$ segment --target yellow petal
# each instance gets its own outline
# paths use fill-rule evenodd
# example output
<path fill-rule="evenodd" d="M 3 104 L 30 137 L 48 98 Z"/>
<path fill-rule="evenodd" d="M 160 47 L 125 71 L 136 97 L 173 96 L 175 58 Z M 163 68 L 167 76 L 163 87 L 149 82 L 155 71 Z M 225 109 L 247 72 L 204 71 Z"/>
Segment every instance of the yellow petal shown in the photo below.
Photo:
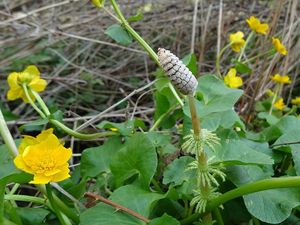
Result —
<path fill-rule="evenodd" d="M 15 99 L 22 98 L 23 94 L 23 89 L 21 88 L 18 88 L 14 89 L 10 89 L 7 93 L 7 99 L 10 101 L 17 100 Z"/>
<path fill-rule="evenodd" d="M 40 72 L 36 66 L 34 65 L 31 65 L 27 66 L 27 68 L 22 72 L 28 73 L 34 76 L 34 77 L 38 77 L 40 76 Z"/>
<path fill-rule="evenodd" d="M 21 86 L 18 84 L 18 79 L 19 73 L 15 72 L 11 73 L 10 73 L 7 79 L 8 85 L 9 83 L 10 88 L 16 88 Z"/>
<path fill-rule="evenodd" d="M 70 177 L 69 172 L 68 164 L 65 164 L 65 165 L 62 169 L 60 173 L 55 174 L 52 179 L 52 182 L 59 182 L 64 180 Z"/>
<path fill-rule="evenodd" d="M 42 79 L 38 77 L 34 77 L 36 78 L 33 78 L 31 82 L 30 82 L 28 86 L 35 91 L 38 92 L 44 91 L 47 84 L 46 80 Z"/>
<path fill-rule="evenodd" d="M 104 6 L 105 0 L 92 0 L 92 2 L 96 7 L 101 8 Z"/>
<path fill-rule="evenodd" d="M 299 105 L 300 103 L 300 97 L 295 97 L 297 98 L 292 99 L 291 103 L 297 105 Z"/>
<path fill-rule="evenodd" d="M 257 30 L 257 32 L 265 35 L 267 32 L 267 31 L 269 28 L 268 24 L 267 24 L 263 23 L 265 24 L 260 24 L 257 28 L 256 32 Z"/>
<path fill-rule="evenodd" d="M 72 155 L 72 151 L 71 148 L 66 148 L 61 145 L 62 146 L 60 146 L 54 150 L 53 149 L 53 153 L 52 153 L 56 160 L 57 167 L 58 166 L 60 166 L 64 164 L 70 159 Z"/>
<path fill-rule="evenodd" d="M 38 141 L 39 142 L 46 140 L 49 136 L 49 135 L 53 134 L 53 128 L 51 128 L 46 130 L 45 130 L 40 133 L 36 138 Z"/>
<path fill-rule="evenodd" d="M 227 76 L 231 78 L 236 76 L 236 72 L 237 72 L 235 68 L 231 68 L 227 74 Z"/>
<path fill-rule="evenodd" d="M 44 175 L 47 176 L 52 176 L 61 172 L 61 170 L 57 168 L 52 168 L 54 169 L 45 172 Z"/>
<path fill-rule="evenodd" d="M 32 145 L 34 145 L 38 143 L 39 142 L 35 139 L 37 138 L 31 137 L 33 136 L 24 135 L 22 140 L 18 149 L 20 155 L 21 154 L 22 154 L 27 146 Z"/>
<path fill-rule="evenodd" d="M 52 178 L 52 176 L 46 176 L 42 174 L 35 174 L 34 177 L 33 181 L 28 182 L 31 184 L 46 184 L 50 182 Z"/>
<path fill-rule="evenodd" d="M 28 166 L 26 164 L 24 160 L 23 159 L 22 155 L 19 155 L 15 157 L 14 162 L 15 166 L 19 169 L 25 171 L 25 172 L 33 174 L 33 173 L 32 169 Z"/>

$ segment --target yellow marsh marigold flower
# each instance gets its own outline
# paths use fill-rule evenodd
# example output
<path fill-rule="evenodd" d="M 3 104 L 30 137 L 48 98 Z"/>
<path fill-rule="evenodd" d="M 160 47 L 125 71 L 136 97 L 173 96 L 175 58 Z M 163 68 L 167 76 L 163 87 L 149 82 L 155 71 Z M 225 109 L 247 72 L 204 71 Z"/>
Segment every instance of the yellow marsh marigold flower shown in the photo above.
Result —
<path fill-rule="evenodd" d="M 31 136 L 24 136 L 18 150 L 20 154 L 13 160 L 16 167 L 26 172 L 34 175 L 33 181 L 30 181 L 30 183 L 35 184 L 46 184 L 50 182 L 58 182 L 66 179 L 70 177 L 69 173 L 68 162 L 72 154 L 72 150 L 70 148 L 66 148 L 61 144 L 59 140 L 53 133 L 53 129 L 49 129 L 40 133 L 36 138 Z"/>
<path fill-rule="evenodd" d="M 288 77 L 290 76 L 284 75 L 276 74 L 273 76 L 271 76 L 271 80 L 277 83 L 284 84 L 290 84 L 291 82 L 290 78 Z"/>
<path fill-rule="evenodd" d="M 272 42 L 277 52 L 281 54 L 282 55 L 287 55 L 288 52 L 285 47 L 278 38 L 276 38 L 272 37 Z"/>
<path fill-rule="evenodd" d="M 29 65 L 24 71 L 20 72 L 14 72 L 10 73 L 7 79 L 10 88 L 7 94 L 8 101 L 9 100 L 15 100 L 19 98 L 22 98 L 24 102 L 29 102 L 22 87 L 22 84 L 26 84 L 29 88 L 37 92 L 40 92 L 44 90 L 47 84 L 45 80 L 40 78 L 40 73 L 37 67 L 33 65 Z"/>
<path fill-rule="evenodd" d="M 225 75 L 224 80 L 225 83 L 228 87 L 233 88 L 237 88 L 241 86 L 242 86 L 243 82 L 242 78 L 238 76 L 236 76 L 236 71 L 237 73 L 236 69 L 232 68 L 231 68 L 227 74 Z"/>
<path fill-rule="evenodd" d="M 99 8 L 102 8 L 104 6 L 105 0 L 91 0 L 94 5 Z"/>
<path fill-rule="evenodd" d="M 259 19 L 253 16 L 250 17 L 250 18 L 245 21 L 248 23 L 248 24 L 251 30 L 256 31 L 254 32 L 260 33 L 266 35 L 266 33 L 269 28 L 268 24 L 266 23 L 261 23 Z"/>
<path fill-rule="evenodd" d="M 295 105 L 300 105 L 300 97 L 295 97 L 297 98 L 292 99 L 291 103 Z"/>
<path fill-rule="evenodd" d="M 117 132 L 119 130 L 117 128 L 113 127 L 109 129 L 113 132 Z"/>
<path fill-rule="evenodd" d="M 232 34 L 230 34 L 229 39 L 232 44 L 231 45 L 232 50 L 236 52 L 239 52 L 241 48 L 245 45 L 245 40 L 243 39 L 244 35 L 244 33 L 240 31 L 237 32 Z"/>
<path fill-rule="evenodd" d="M 274 107 L 279 110 L 283 110 L 286 106 L 284 103 L 283 98 L 279 98 L 274 104 Z"/>
<path fill-rule="evenodd" d="M 271 89 L 267 89 L 266 92 L 266 94 L 270 97 L 274 96 L 275 94 Z"/>

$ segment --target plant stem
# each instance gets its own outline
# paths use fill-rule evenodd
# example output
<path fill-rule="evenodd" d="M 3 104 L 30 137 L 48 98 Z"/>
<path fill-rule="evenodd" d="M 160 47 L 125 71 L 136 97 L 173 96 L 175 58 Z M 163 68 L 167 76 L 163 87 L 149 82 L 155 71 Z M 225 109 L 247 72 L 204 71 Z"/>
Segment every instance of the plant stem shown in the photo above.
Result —
<path fill-rule="evenodd" d="M 146 218 L 138 213 L 114 202 L 99 195 L 96 195 L 88 192 L 83 196 L 87 197 L 103 202 L 106 204 L 110 205 L 114 207 L 118 210 L 120 210 L 137 218 L 147 223 L 148 223 L 151 221 L 147 218 Z"/>
<path fill-rule="evenodd" d="M 48 108 L 43 100 L 38 93 L 31 89 L 29 89 L 29 92 L 33 94 L 33 95 L 36 99 L 39 104 L 46 115 L 46 116 L 50 116 L 51 113 L 50 112 Z"/>
<path fill-rule="evenodd" d="M 157 179 L 152 178 L 151 182 L 154 186 L 156 190 L 157 191 L 163 193 L 163 192 L 160 186 L 159 187 L 159 183 L 155 180 Z"/>
<path fill-rule="evenodd" d="M 225 225 L 221 214 L 219 208 L 217 208 L 217 207 L 213 209 L 214 216 L 216 220 L 218 225 Z"/>
<path fill-rule="evenodd" d="M 242 57 L 244 54 L 246 48 L 249 42 L 254 34 L 254 31 L 252 31 L 247 38 L 245 44 L 241 50 L 240 54 L 238 58 L 238 62 L 240 62 L 242 58 Z"/>
<path fill-rule="evenodd" d="M 211 200 L 208 204 L 208 209 L 212 209 L 226 202 L 235 198 L 243 196 L 252 193 L 270 189 L 283 188 L 295 187 L 299 187 L 300 185 L 300 176 L 296 176 L 294 177 L 273 178 L 262 180 L 261 180 L 248 184 L 243 185 L 237 188 L 227 192 L 214 199 Z"/>
<path fill-rule="evenodd" d="M 79 218 L 77 214 L 71 209 L 61 200 L 53 193 L 52 193 L 51 197 L 53 197 L 53 201 L 55 201 L 55 205 L 62 211 L 64 215 L 68 216 L 71 220 L 73 220 L 75 224 L 79 224 Z M 35 185 L 41 193 L 43 193 L 46 197 L 47 195 L 47 193 L 45 185 Z"/>
<path fill-rule="evenodd" d="M 34 102 L 30 95 L 27 87 L 25 83 L 23 83 L 22 86 L 23 89 L 27 98 L 29 101 L 29 102 L 31 105 L 42 118 L 46 118 L 46 116 L 38 107 Z"/>
<path fill-rule="evenodd" d="M 52 207 L 61 224 L 64 225 L 72 225 L 71 221 L 66 217 L 63 214 L 60 209 L 56 204 L 56 202 L 53 197 L 51 185 L 50 187 L 50 184 L 47 184 L 46 186 L 47 196 Z"/>
<path fill-rule="evenodd" d="M 200 126 L 200 122 L 197 115 L 196 107 L 194 97 L 192 95 L 188 95 L 188 98 L 190 110 L 192 122 L 193 129 L 194 131 L 194 135 L 198 138 L 200 138 L 200 130 L 201 130 Z"/>
<path fill-rule="evenodd" d="M 232 42 L 231 42 L 222 49 L 221 50 L 216 59 L 216 72 L 219 78 L 222 79 L 222 77 L 220 69 L 220 61 L 222 56 L 226 49 L 228 49 L 232 44 Z"/>
<path fill-rule="evenodd" d="M 166 117 L 179 105 L 177 104 L 175 104 L 169 108 L 165 113 L 160 116 L 149 130 L 150 132 L 155 130 Z"/>
<path fill-rule="evenodd" d="M 293 177 L 273 178 L 262 180 L 257 181 L 252 183 L 243 185 L 235 189 L 229 191 L 210 201 L 207 206 L 207 210 L 213 210 L 217 207 L 233 199 L 249 194 L 257 192 L 271 189 L 284 188 L 299 187 L 300 185 L 300 176 L 295 176 Z M 181 225 L 186 225 L 190 224 L 198 219 L 200 215 L 199 213 L 196 213 L 180 221 Z"/>
<path fill-rule="evenodd" d="M 265 55 L 269 54 L 273 52 L 273 50 L 268 50 L 270 51 L 267 51 L 263 53 L 257 55 L 244 61 L 241 62 L 244 64 L 258 58 Z"/>
<path fill-rule="evenodd" d="M 54 119 L 50 119 L 50 122 L 57 127 L 60 128 L 66 133 L 70 135 L 79 139 L 86 140 L 90 140 L 99 138 L 104 137 L 116 135 L 116 133 L 114 132 L 109 132 L 111 131 L 106 132 L 90 134 L 86 134 L 80 133 L 76 131 L 73 130 L 62 123 Z"/>
<path fill-rule="evenodd" d="M 18 155 L 18 151 L 13 138 L 8 128 L 1 110 L 0 108 L 0 133 L 12 157 L 14 157 Z"/>
<path fill-rule="evenodd" d="M 132 35 L 135 40 L 139 42 L 139 43 L 145 50 L 148 54 L 159 67 L 161 67 L 160 63 L 159 63 L 157 54 L 154 51 L 142 37 L 132 28 L 122 13 L 117 4 L 115 1 L 116 0 L 110 0 L 115 12 L 121 21 L 121 23 L 128 32 Z M 183 102 L 182 101 L 178 95 L 171 83 L 168 83 L 168 85 L 172 92 L 175 97 L 181 106 L 183 106 Z"/>
<path fill-rule="evenodd" d="M 49 119 L 50 123 L 61 129 L 66 133 L 74 137 L 84 140 L 89 140 L 96 139 L 101 137 L 105 137 L 115 135 L 117 134 L 113 132 L 106 132 L 90 134 L 84 134 L 73 130 L 57 120 L 53 119 Z M 34 91 L 29 89 L 29 91 L 27 89 L 27 87 L 24 87 L 25 93 L 27 92 L 26 96 L 29 100 L 32 106 L 37 110 L 37 109 L 40 111 L 36 105 L 34 103 L 31 97 L 28 92 L 29 92 L 34 96 L 41 107 L 43 109 L 44 113 L 42 112 L 39 114 L 44 118 L 52 116 L 47 106 L 43 100 L 38 93 Z"/>
<path fill-rule="evenodd" d="M 278 84 L 277 83 L 274 95 L 272 99 L 271 106 L 270 105 L 269 115 L 271 115 L 273 110 L 273 107 L 278 95 L 280 89 L 280 85 Z"/>
<path fill-rule="evenodd" d="M 18 195 L 8 194 L 4 196 L 4 200 L 22 201 L 25 202 L 32 202 L 38 204 L 47 205 L 47 203 L 46 199 L 38 197 L 31 196 L 25 195 Z"/>

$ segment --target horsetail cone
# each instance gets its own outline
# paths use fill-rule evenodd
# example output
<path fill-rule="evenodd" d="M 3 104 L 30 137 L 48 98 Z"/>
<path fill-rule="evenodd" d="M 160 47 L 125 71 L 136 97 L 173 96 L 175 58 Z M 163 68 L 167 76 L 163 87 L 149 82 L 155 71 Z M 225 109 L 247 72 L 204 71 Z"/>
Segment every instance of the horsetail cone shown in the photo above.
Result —
<path fill-rule="evenodd" d="M 186 95 L 192 94 L 193 95 L 195 93 L 198 83 L 197 79 L 195 77 L 191 72 L 183 63 L 179 58 L 172 53 L 170 51 L 163 48 L 159 48 L 158 51 L 158 59 L 164 71 L 169 77 L 171 81 L 172 84 L 175 85 L 180 92 Z"/>

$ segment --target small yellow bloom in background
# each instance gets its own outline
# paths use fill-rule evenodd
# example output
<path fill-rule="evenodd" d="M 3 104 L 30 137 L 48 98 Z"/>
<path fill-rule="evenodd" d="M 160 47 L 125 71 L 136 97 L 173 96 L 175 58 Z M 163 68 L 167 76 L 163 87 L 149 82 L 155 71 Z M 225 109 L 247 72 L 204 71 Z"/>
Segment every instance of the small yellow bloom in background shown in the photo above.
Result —
<path fill-rule="evenodd" d="M 274 96 L 275 93 L 270 89 L 267 89 L 266 92 L 266 94 L 270 97 Z"/>
<path fill-rule="evenodd" d="M 297 98 L 292 99 L 291 103 L 295 105 L 300 105 L 300 97 L 295 97 Z"/>
<path fill-rule="evenodd" d="M 22 87 L 22 84 L 26 84 L 29 88 L 37 92 L 41 92 L 41 91 L 45 90 L 47 84 L 45 80 L 40 78 L 40 73 L 37 67 L 33 65 L 29 65 L 24 71 L 20 72 L 14 72 L 10 73 L 7 79 L 8 84 L 10 88 L 7 94 L 8 101 L 9 100 L 15 100 L 19 98 L 22 98 L 24 102 L 28 103 L 29 102 Z M 33 96 L 32 97 L 34 100 Z"/>
<path fill-rule="evenodd" d="M 287 55 L 288 52 L 285 47 L 278 38 L 276 38 L 272 37 L 272 42 L 277 52 L 281 54 L 282 55 Z"/>
<path fill-rule="evenodd" d="M 241 48 L 245 45 L 245 40 L 243 39 L 244 35 L 244 33 L 240 31 L 237 32 L 232 34 L 230 34 L 229 39 L 232 44 L 231 45 L 232 50 L 236 52 L 239 52 Z"/>
<path fill-rule="evenodd" d="M 14 163 L 16 167 L 26 172 L 34 175 L 33 181 L 28 182 L 34 184 L 46 184 L 50 182 L 58 182 L 66 179 L 70 177 L 69 173 L 68 162 L 72 154 L 72 150 L 70 148 L 66 148 L 62 145 L 57 137 L 53 133 L 53 129 L 49 129 L 41 132 L 36 138 L 31 136 L 24 136 L 18 150 L 20 154 L 14 159 Z"/>
<path fill-rule="evenodd" d="M 283 98 L 279 98 L 274 104 L 274 107 L 279 110 L 283 110 L 286 106 L 284 103 Z"/>
<path fill-rule="evenodd" d="M 113 132 L 117 132 L 118 130 L 119 129 L 113 127 L 109 129 Z"/>
<path fill-rule="evenodd" d="M 91 0 L 94 5 L 99 8 L 102 8 L 104 6 L 105 0 Z"/>
<path fill-rule="evenodd" d="M 242 86 L 243 82 L 242 78 L 238 76 L 236 76 L 236 71 L 237 73 L 236 69 L 232 68 L 231 68 L 228 73 L 224 76 L 224 81 L 227 86 L 231 88 L 237 88 L 241 86 Z"/>
<path fill-rule="evenodd" d="M 266 35 L 267 30 L 268 32 L 269 27 L 267 23 L 261 23 L 259 19 L 253 16 L 250 17 L 250 18 L 245 21 L 248 23 L 248 24 L 251 30 L 256 31 L 254 32 L 260 33 Z"/>
<path fill-rule="evenodd" d="M 290 78 L 288 77 L 290 76 L 284 75 L 276 74 L 273 76 L 271 76 L 271 80 L 277 83 L 284 84 L 290 84 L 291 82 Z"/>

